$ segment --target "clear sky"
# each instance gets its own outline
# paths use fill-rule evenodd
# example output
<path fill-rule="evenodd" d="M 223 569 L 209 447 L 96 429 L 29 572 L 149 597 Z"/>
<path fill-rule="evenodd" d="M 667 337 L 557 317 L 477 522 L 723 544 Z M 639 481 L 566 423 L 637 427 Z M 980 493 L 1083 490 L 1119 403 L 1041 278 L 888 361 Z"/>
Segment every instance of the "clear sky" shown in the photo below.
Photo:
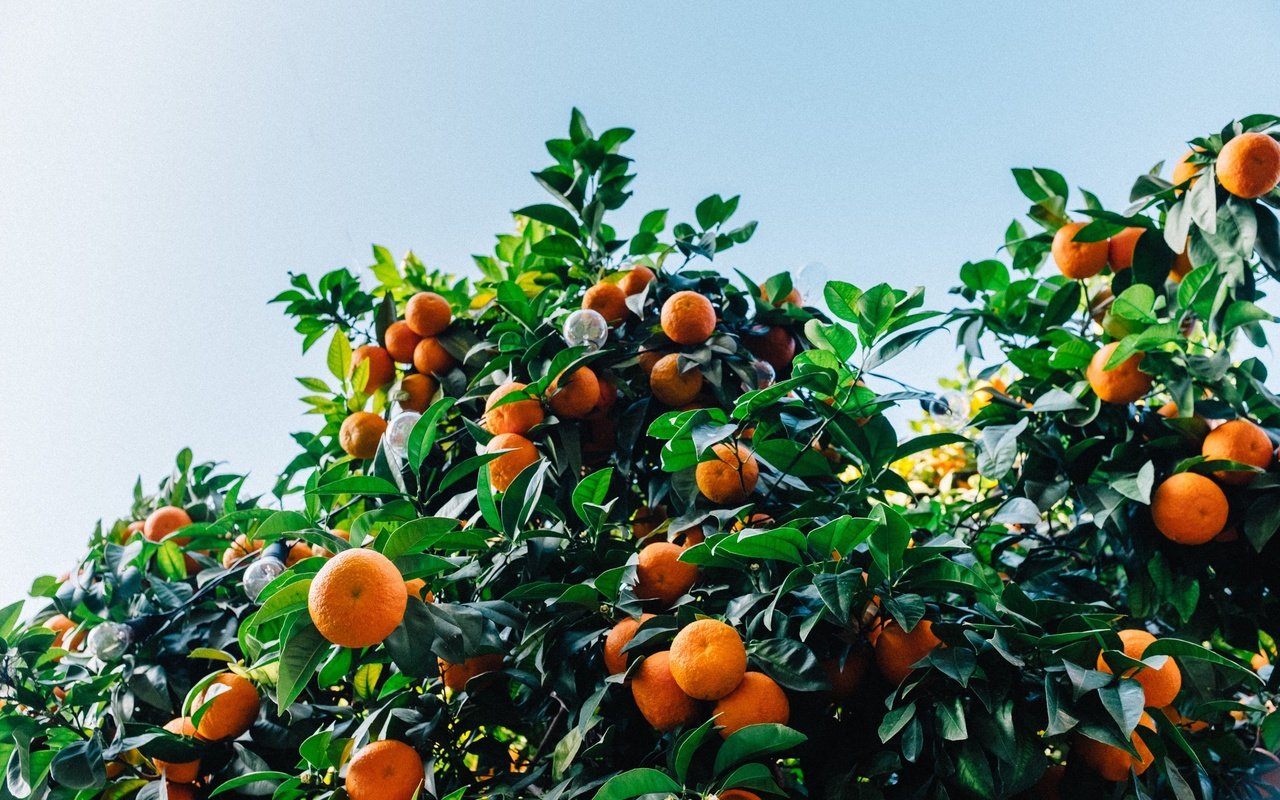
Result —
<path fill-rule="evenodd" d="M 18 597 L 36 575 L 68 567 L 96 519 L 124 513 L 136 475 L 153 486 L 182 446 L 267 481 L 294 453 L 288 432 L 308 427 L 292 376 L 320 371 L 301 357 L 298 339 L 269 298 L 283 287 L 287 272 L 367 265 L 370 242 L 418 252 L 430 265 L 462 271 L 509 223 L 508 210 L 542 198 L 527 171 L 545 165 L 542 140 L 562 133 L 576 104 L 596 127 L 632 126 L 639 174 L 629 220 L 656 206 L 688 219 L 695 201 L 712 192 L 743 194 L 740 215 L 762 222 L 754 240 L 722 264 L 762 276 L 814 262 L 857 284 L 925 285 L 938 306 L 962 261 L 992 255 L 1007 220 L 1025 209 L 1007 170 L 1012 166 L 1050 166 L 1120 207 L 1134 176 L 1237 115 L 1280 110 L 1280 6 L 1272 2 L 1204 3 L 673 3 L 24 3 L 0 1 L 0 546 L 0 598 Z M 948 338 L 940 338 L 896 367 L 898 375 L 926 385 L 957 363 Z"/>

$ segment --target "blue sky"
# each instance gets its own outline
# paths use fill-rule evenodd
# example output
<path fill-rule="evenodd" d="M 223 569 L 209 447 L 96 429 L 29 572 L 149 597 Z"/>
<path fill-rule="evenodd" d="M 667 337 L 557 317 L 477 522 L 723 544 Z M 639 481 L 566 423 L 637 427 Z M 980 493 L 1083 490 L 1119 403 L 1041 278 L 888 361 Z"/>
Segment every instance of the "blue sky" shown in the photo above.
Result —
<path fill-rule="evenodd" d="M 288 432 L 308 427 L 292 376 L 314 371 L 278 308 L 264 305 L 285 283 L 285 273 L 368 264 L 370 242 L 418 252 L 432 266 L 462 271 L 509 223 L 508 211 L 541 198 L 527 172 L 544 164 L 543 140 L 561 133 L 575 104 L 597 127 L 630 125 L 640 178 L 624 223 L 657 206 L 687 219 L 696 200 L 712 192 L 742 194 L 741 216 L 761 220 L 756 239 L 724 261 L 759 277 L 819 261 L 835 279 L 925 286 L 938 306 L 962 261 L 991 255 L 1008 220 L 1025 208 L 1007 169 L 1049 165 L 1119 207 L 1135 174 L 1185 151 L 1184 141 L 1246 113 L 1278 110 L 1280 6 L 1273 3 L 916 3 L 665 3 L 412 4 L 123 2 L 0 5 L 0 513 L 0 539 L 9 558 L 0 574 L 0 597 L 17 597 L 36 574 L 65 569 L 98 518 L 123 514 L 136 475 L 154 485 L 183 445 L 266 480 L 293 455 Z M 956 363 L 949 338 L 939 338 L 895 368 L 906 379 L 927 385 Z"/>

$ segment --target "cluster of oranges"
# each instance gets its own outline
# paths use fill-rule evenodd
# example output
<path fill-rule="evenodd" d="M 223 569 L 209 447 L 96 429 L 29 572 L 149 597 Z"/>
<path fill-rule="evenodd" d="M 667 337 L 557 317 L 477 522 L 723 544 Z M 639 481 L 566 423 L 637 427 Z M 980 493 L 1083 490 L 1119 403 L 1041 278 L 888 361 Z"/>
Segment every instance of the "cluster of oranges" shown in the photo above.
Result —
<path fill-rule="evenodd" d="M 367 361 L 367 376 L 363 386 L 353 387 L 359 392 L 369 395 L 392 386 L 396 378 L 398 364 L 414 369 L 400 380 L 397 395 L 400 408 L 411 411 L 423 412 L 439 390 L 438 376 L 457 366 L 457 360 L 439 338 L 449 327 L 453 319 L 452 307 L 445 298 L 435 292 L 425 291 L 411 295 L 405 306 L 404 318 L 389 325 L 385 332 L 385 347 L 374 344 L 363 345 L 354 351 L 352 359 L 353 371 Z M 374 456 L 387 424 L 383 417 L 372 412 L 358 411 L 345 418 L 339 433 L 339 442 L 344 452 L 356 458 L 368 459 Z"/>

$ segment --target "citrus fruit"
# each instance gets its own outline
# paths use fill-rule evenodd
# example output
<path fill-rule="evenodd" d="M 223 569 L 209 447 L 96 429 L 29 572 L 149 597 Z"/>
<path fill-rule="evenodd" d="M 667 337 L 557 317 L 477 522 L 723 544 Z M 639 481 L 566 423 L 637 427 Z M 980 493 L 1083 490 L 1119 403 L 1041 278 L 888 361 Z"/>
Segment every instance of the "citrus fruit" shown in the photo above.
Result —
<path fill-rule="evenodd" d="M 436 337 L 425 337 L 415 347 L 413 358 L 414 368 L 420 373 L 427 375 L 437 375 L 445 373 L 457 366 L 457 361 L 454 357 L 441 343 Z"/>
<path fill-rule="evenodd" d="M 1052 240 L 1051 251 L 1055 263 L 1064 276 L 1076 280 L 1091 277 L 1100 273 L 1107 264 L 1109 246 L 1107 240 L 1088 242 L 1076 241 L 1075 237 L 1087 224 L 1076 222 L 1064 225 L 1056 232 Z"/>
<path fill-rule="evenodd" d="M 748 448 L 741 444 L 718 443 L 711 448 L 714 458 L 697 464 L 695 471 L 695 478 L 699 491 L 711 502 L 721 505 L 742 505 L 757 486 L 759 475 L 758 461 Z"/>
<path fill-rule="evenodd" d="M 1229 192 L 1238 197 L 1250 199 L 1260 197 L 1270 192 L 1280 181 L 1280 142 L 1267 134 L 1256 132 L 1246 132 L 1227 141 L 1218 154 L 1215 169 L 1219 183 Z"/>
<path fill-rule="evenodd" d="M 400 385 L 401 392 L 405 395 L 398 400 L 401 409 L 422 413 L 427 409 L 438 390 L 439 386 L 435 378 L 425 374 L 415 373 L 404 377 Z"/>
<path fill-rule="evenodd" d="M 678 354 L 672 353 L 658 358 L 649 374 L 650 389 L 654 397 L 666 405 L 676 407 L 686 404 L 695 398 L 703 387 L 704 379 L 700 370 L 696 367 L 682 371 Z"/>
<path fill-rule="evenodd" d="M 163 506 L 151 512 L 144 521 L 143 534 L 146 539 L 153 542 L 159 542 L 172 533 L 182 528 L 192 524 L 192 519 L 184 509 L 174 506 Z M 174 541 L 179 545 L 185 545 L 190 538 L 175 537 Z"/>
<path fill-rule="evenodd" d="M 236 738 L 248 731 L 258 716 L 260 708 L 260 699 L 256 688 L 248 679 L 233 673 L 225 673 L 220 675 L 195 698 L 192 705 L 193 717 L 197 717 L 196 737 L 212 741 Z"/>
<path fill-rule="evenodd" d="M 1135 757 L 1120 748 L 1080 735 L 1075 737 L 1071 746 L 1070 758 L 1082 762 L 1105 780 L 1113 782 L 1127 781 L 1131 770 L 1140 776 L 1154 761 L 1154 756 L 1136 730 L 1132 733 L 1132 742 L 1139 755 Z M 1147 714 L 1143 713 L 1138 725 L 1155 731 L 1155 721 Z"/>
<path fill-rule="evenodd" d="M 603 661 L 609 675 L 620 674 L 625 671 L 629 662 L 629 655 L 622 650 L 631 642 L 641 624 L 655 615 L 646 613 L 637 618 L 629 617 L 620 621 L 611 628 L 605 639 Z"/>
<path fill-rule="evenodd" d="M 670 669 L 677 683 L 686 694 L 698 700 L 718 700 L 736 689 L 746 671 L 747 655 L 742 639 L 737 630 L 725 623 L 714 619 L 700 619 L 680 629 L 670 646 Z"/>
<path fill-rule="evenodd" d="M 504 656 L 500 653 L 491 653 L 471 657 L 464 660 L 462 664 L 450 664 L 442 659 L 438 660 L 443 684 L 455 693 L 463 691 L 471 680 L 477 676 L 501 670 L 504 665 Z"/>
<path fill-rule="evenodd" d="M 323 637 L 333 643 L 344 647 L 359 648 L 372 646 L 381 642 L 399 626 L 405 614 L 408 594 L 403 578 L 391 560 L 377 551 L 361 548 L 352 548 L 337 554 L 319 569 L 309 589 L 308 608 L 311 619 Z"/>
<path fill-rule="evenodd" d="M 1119 345 L 1117 341 L 1101 346 L 1091 359 L 1086 371 L 1086 377 L 1092 389 L 1103 402 L 1118 404 L 1127 404 L 1142 398 L 1152 387 L 1152 377 L 1140 370 L 1139 365 L 1144 357 L 1144 353 L 1134 353 L 1110 370 L 1104 368 Z"/>
<path fill-rule="evenodd" d="M 579 367 L 570 374 L 557 376 L 549 386 L 548 395 L 550 407 L 556 415 L 564 418 L 575 419 L 586 417 L 593 409 L 600 398 L 600 384 L 594 372 L 586 367 Z"/>
<path fill-rule="evenodd" d="M 790 367 L 796 351 L 795 339 L 786 328 L 774 326 L 761 335 L 748 335 L 745 339 L 746 347 L 753 355 L 771 365 L 778 374 L 784 374 Z"/>
<path fill-rule="evenodd" d="M 1202 455 L 1209 460 L 1229 460 L 1249 465 L 1265 470 L 1271 465 L 1275 448 L 1266 432 L 1260 427 L 1247 419 L 1234 419 L 1224 423 L 1207 434 L 1202 445 Z M 1225 484 L 1242 485 L 1253 481 L 1258 473 L 1242 470 L 1219 470 L 1214 472 L 1214 476 Z"/>
<path fill-rule="evenodd" d="M 674 544 L 663 542 L 657 542 L 642 549 L 638 557 L 636 595 L 639 599 L 654 599 L 659 601 L 663 607 L 670 607 L 692 587 L 698 576 L 698 569 L 696 565 L 678 560 L 685 549 Z"/>
<path fill-rule="evenodd" d="M 1179 668 L 1171 657 L 1166 657 L 1165 664 L 1158 669 L 1148 667 L 1131 669 L 1122 674 L 1122 677 L 1135 679 L 1143 688 L 1145 696 L 1145 706 L 1162 708 L 1173 702 L 1181 688 L 1182 680 Z M 1127 629 L 1118 632 L 1122 645 L 1124 655 L 1132 659 L 1141 660 L 1147 647 L 1156 641 L 1156 637 L 1146 631 Z M 1112 674 L 1112 668 L 1099 653 L 1096 667 L 1098 671 Z"/>
<path fill-rule="evenodd" d="M 385 333 L 385 347 L 388 354 L 396 363 L 409 364 L 413 363 L 415 348 L 422 338 L 404 321 L 398 321 L 389 325 Z"/>
<path fill-rule="evenodd" d="M 914 665 L 942 644 L 933 633 L 931 620 L 923 619 L 908 633 L 895 621 L 891 620 L 880 627 L 874 642 L 875 658 L 878 668 L 887 680 L 895 686 L 903 682 L 913 670 Z"/>
<path fill-rule="evenodd" d="M 368 362 L 368 374 L 364 386 L 355 388 L 367 395 L 390 384 L 395 377 L 395 368 L 390 356 L 386 350 L 376 345 L 366 345 L 356 349 L 353 354 L 352 363 L 353 374 L 356 367 L 364 362 Z"/>
<path fill-rule="evenodd" d="M 356 459 L 369 459 L 375 456 L 380 441 L 386 430 L 387 422 L 379 415 L 363 411 L 357 411 L 348 416 L 342 423 L 339 433 L 339 444 L 343 451 Z"/>
<path fill-rule="evenodd" d="M 1139 227 L 1127 227 L 1110 238 L 1108 248 L 1108 262 L 1112 270 L 1116 272 L 1128 269 L 1132 266 L 1135 249 L 1138 240 L 1146 229 Z"/>
<path fill-rule="evenodd" d="M 405 312 L 405 322 L 412 332 L 421 337 L 435 337 L 447 329 L 452 319 L 452 310 L 447 300 L 437 293 L 428 291 L 415 294 L 407 302 Z"/>
<path fill-rule="evenodd" d="M 589 288 L 583 296 L 582 308 L 593 310 L 601 314 L 610 325 L 616 325 L 628 316 L 629 310 L 626 305 L 626 292 L 617 284 L 601 282 Z"/>
<path fill-rule="evenodd" d="M 786 695 L 774 680 L 760 672 L 746 672 L 737 687 L 729 694 L 717 701 L 713 712 L 716 724 L 721 726 L 720 734 L 725 739 L 747 725 L 772 723 L 785 725 L 790 719 L 790 707 Z"/>
<path fill-rule="evenodd" d="M 684 345 L 696 345 L 704 343 L 713 333 L 716 325 L 716 314 L 711 302 L 704 296 L 692 291 L 684 290 L 671 295 L 662 306 L 660 316 L 661 327 L 666 336 L 674 342 Z"/>
<path fill-rule="evenodd" d="M 183 784 L 194 782 L 199 776 L 201 761 L 199 758 L 191 761 L 173 763 L 154 758 L 155 769 L 169 782 Z M 180 717 L 172 720 L 163 726 L 166 731 L 177 736 L 192 737 L 196 736 L 196 729 L 189 717 Z"/>
<path fill-rule="evenodd" d="M 494 389 L 486 398 L 484 424 L 489 432 L 496 434 L 514 433 L 524 435 L 544 420 L 544 414 L 540 402 L 535 399 L 521 399 L 499 404 L 501 400 L 514 392 L 523 392 L 528 388 L 525 383 L 509 381 Z"/>
<path fill-rule="evenodd" d="M 672 675 L 670 668 L 670 655 L 666 650 L 646 657 L 637 669 L 631 681 L 631 691 L 638 710 L 649 724 L 660 731 L 667 732 L 692 720 L 697 710 L 696 702 L 682 691 Z"/>
<path fill-rule="evenodd" d="M 1198 148 L 1186 151 L 1172 169 L 1171 183 L 1175 186 L 1175 193 L 1181 193 L 1194 184 L 1197 175 L 1203 168 L 1202 164 L 1192 163 L 1191 159 L 1196 155 Z"/>
<path fill-rule="evenodd" d="M 627 296 L 636 294 L 644 290 L 655 277 L 654 271 L 642 265 L 636 265 L 623 276 L 618 285 Z"/>
<path fill-rule="evenodd" d="M 1224 493 L 1211 479 L 1195 473 L 1183 472 L 1172 475 L 1157 487 L 1151 497 L 1151 511 L 1154 524 L 1164 536 L 1177 543 L 1189 545 L 1205 544 L 1225 528 L 1229 512 L 1229 505 Z"/>
<path fill-rule="evenodd" d="M 357 751 L 348 766 L 345 781 L 346 795 L 353 800 L 411 800 L 424 782 L 425 770 L 420 756 L 411 746 L 396 740 L 383 740 L 369 743 Z"/>
<path fill-rule="evenodd" d="M 497 491 L 504 492 L 522 471 L 539 459 L 538 451 L 532 442 L 520 434 L 504 433 L 496 436 L 487 444 L 486 452 L 491 453 L 510 449 L 487 464 L 491 487 Z"/>

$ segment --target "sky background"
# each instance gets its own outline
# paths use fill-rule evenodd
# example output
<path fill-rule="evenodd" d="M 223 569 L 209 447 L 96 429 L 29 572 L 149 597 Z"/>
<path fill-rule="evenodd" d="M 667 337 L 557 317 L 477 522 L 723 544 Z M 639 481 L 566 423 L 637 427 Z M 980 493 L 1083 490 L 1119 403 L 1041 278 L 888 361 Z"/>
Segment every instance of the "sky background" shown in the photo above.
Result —
<path fill-rule="evenodd" d="M 632 126 L 639 179 L 622 228 L 650 208 L 670 207 L 673 219 L 690 219 L 695 201 L 713 192 L 743 195 L 739 217 L 761 221 L 755 240 L 715 263 L 760 277 L 817 262 L 835 279 L 927 286 L 930 303 L 941 307 L 963 261 L 992 256 L 1007 222 L 1026 208 L 1007 170 L 1013 166 L 1049 166 L 1122 208 L 1134 175 L 1185 151 L 1185 141 L 1246 113 L 1280 111 L 1280 6 L 1273 2 L 1204 3 L 882 3 L 318 3 L 19 3 L 0 0 L 0 546 L 0 599 L 20 597 L 37 574 L 58 573 L 72 564 L 97 519 L 125 514 L 138 474 L 149 488 L 167 474 L 180 447 L 254 475 L 260 489 L 295 453 L 288 432 L 310 428 L 293 376 L 321 372 L 270 298 L 286 285 L 286 272 L 367 266 L 373 241 L 400 253 L 412 248 L 431 266 L 464 272 L 510 223 L 509 210 L 543 199 L 528 172 L 549 162 L 541 142 L 564 133 L 571 106 L 583 108 L 594 128 Z M 896 376 L 927 386 L 958 363 L 949 336 L 941 336 L 893 367 Z"/>

